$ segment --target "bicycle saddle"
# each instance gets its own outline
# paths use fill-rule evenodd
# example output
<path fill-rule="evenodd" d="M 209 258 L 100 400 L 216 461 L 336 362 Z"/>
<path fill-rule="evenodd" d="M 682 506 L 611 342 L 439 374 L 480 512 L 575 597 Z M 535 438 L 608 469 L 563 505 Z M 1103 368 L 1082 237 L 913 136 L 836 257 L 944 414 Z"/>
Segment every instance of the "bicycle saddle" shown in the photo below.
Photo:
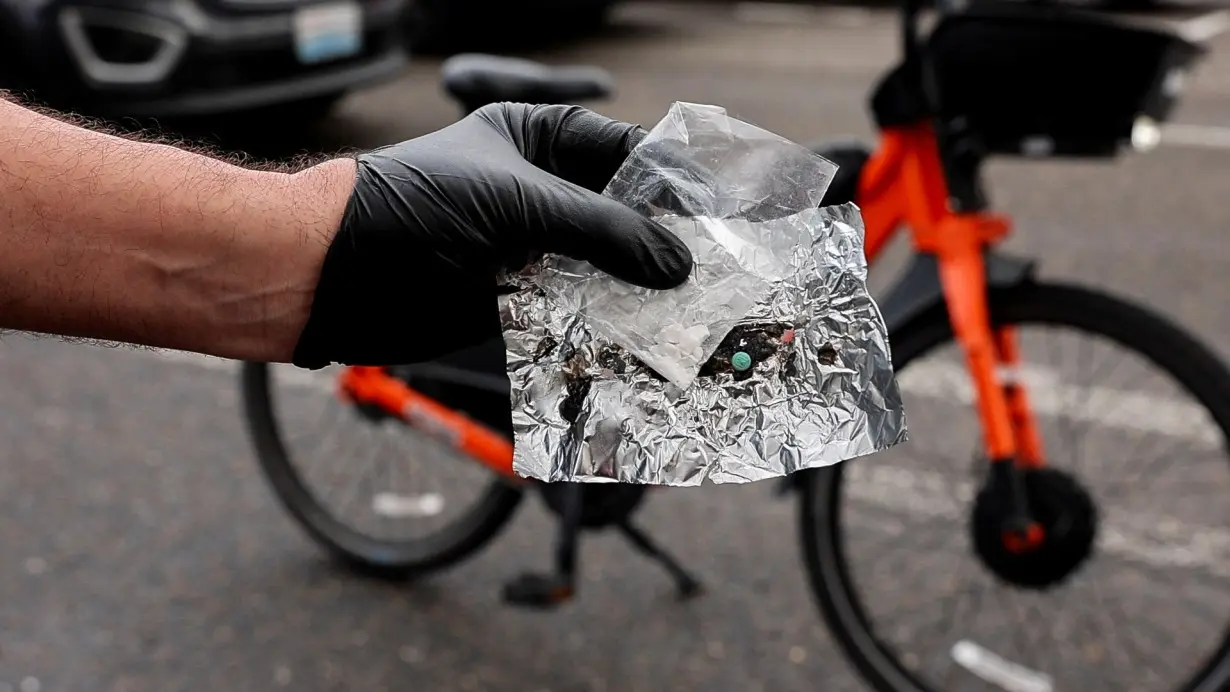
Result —
<path fill-rule="evenodd" d="M 476 108 L 486 104 L 505 101 L 535 104 L 571 104 L 579 101 L 606 98 L 614 91 L 610 74 L 600 68 L 581 66 L 549 66 L 527 60 L 479 54 L 466 54 L 450 58 L 442 65 L 442 80 L 445 91 L 468 107 Z"/>

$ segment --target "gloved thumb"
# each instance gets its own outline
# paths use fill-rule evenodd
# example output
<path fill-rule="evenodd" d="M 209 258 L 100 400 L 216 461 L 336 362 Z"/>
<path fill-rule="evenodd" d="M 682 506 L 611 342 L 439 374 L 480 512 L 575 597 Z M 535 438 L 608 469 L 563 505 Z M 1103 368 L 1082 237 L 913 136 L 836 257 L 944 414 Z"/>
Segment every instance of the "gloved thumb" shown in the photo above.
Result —
<path fill-rule="evenodd" d="M 588 262 L 600 270 L 626 282 L 652 289 L 664 290 L 674 288 L 685 282 L 693 267 L 693 257 L 686 245 L 663 226 L 646 218 L 623 204 L 557 178 L 558 184 L 546 201 L 551 209 L 540 217 L 544 223 L 538 249 Z"/>

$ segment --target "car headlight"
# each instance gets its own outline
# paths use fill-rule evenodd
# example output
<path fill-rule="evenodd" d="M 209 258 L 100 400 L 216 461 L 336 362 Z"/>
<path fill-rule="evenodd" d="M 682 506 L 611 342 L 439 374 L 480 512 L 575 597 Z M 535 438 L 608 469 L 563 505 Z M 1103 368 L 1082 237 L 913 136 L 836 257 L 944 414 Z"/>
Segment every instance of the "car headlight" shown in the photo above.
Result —
<path fill-rule="evenodd" d="M 1145 152 L 1153 150 L 1161 143 L 1161 129 L 1153 118 L 1144 115 L 1136 117 L 1131 133 L 1131 145 L 1137 152 Z"/>

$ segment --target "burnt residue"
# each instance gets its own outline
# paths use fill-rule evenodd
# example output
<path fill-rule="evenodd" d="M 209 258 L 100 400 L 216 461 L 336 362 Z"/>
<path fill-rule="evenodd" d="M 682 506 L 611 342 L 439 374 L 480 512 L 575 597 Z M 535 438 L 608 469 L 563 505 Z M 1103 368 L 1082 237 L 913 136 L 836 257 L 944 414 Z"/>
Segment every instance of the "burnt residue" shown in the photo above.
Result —
<path fill-rule="evenodd" d="M 592 376 L 582 374 L 566 377 L 566 395 L 560 403 L 559 411 L 561 418 L 571 424 L 575 424 L 580 414 L 585 399 L 588 394 L 592 384 Z"/>
<path fill-rule="evenodd" d="M 791 329 L 790 325 L 779 323 L 739 325 L 729 333 L 700 371 L 700 376 L 714 376 L 720 374 L 730 374 L 737 381 L 746 380 L 752 376 L 758 364 L 776 354 L 783 344 L 782 337 Z M 736 371 L 731 363 L 732 356 L 739 351 L 746 352 L 753 359 L 753 366 L 745 371 Z"/>
<path fill-rule="evenodd" d="M 817 355 L 819 364 L 826 366 L 831 366 L 837 364 L 838 354 L 837 350 L 831 343 L 827 343 L 818 349 Z"/>
<path fill-rule="evenodd" d="M 536 348 L 533 358 L 533 362 L 538 362 L 552 353 L 558 347 L 558 341 L 551 336 L 547 336 L 541 340 Z"/>
<path fill-rule="evenodd" d="M 589 374 L 590 364 L 582 354 L 565 342 L 560 351 L 570 356 L 564 361 L 564 376 L 566 393 L 560 404 L 559 410 L 561 418 L 570 423 L 576 423 L 593 383 L 594 376 Z M 608 345 L 601 348 L 593 361 L 601 368 L 609 370 L 618 375 L 624 374 L 632 367 L 642 367 L 652 375 L 660 379 L 657 373 L 643 365 L 639 360 L 616 345 Z"/>
<path fill-rule="evenodd" d="M 560 404 L 559 411 L 562 419 L 570 423 L 575 423 L 580 414 L 583 404 L 592 384 L 592 376 L 587 373 L 589 364 L 582 353 L 565 343 L 560 350 L 562 354 L 567 354 L 568 358 L 564 362 L 564 375 L 566 394 Z"/>
<path fill-rule="evenodd" d="M 569 423 L 575 423 L 592 386 L 594 375 L 590 374 L 591 363 L 585 356 L 583 351 L 579 351 L 567 342 L 558 345 L 562 362 L 566 393 L 560 404 L 559 410 L 562 418 Z M 602 347 L 594 357 L 593 364 L 616 375 L 624 375 L 634 369 L 639 369 L 658 381 L 666 382 L 665 378 L 630 353 L 616 345 L 610 344 Z"/>
<path fill-rule="evenodd" d="M 779 374 L 783 381 L 796 377 L 798 373 L 796 361 L 797 353 L 792 349 L 784 358 L 783 366 Z"/>
<path fill-rule="evenodd" d="M 609 370 L 618 375 L 624 375 L 634 369 L 642 370 L 653 379 L 662 382 L 667 382 L 666 378 L 635 356 L 618 345 L 611 344 L 603 347 L 597 355 L 597 364 L 601 367 Z"/>
<path fill-rule="evenodd" d="M 607 345 L 598 353 L 597 362 L 600 367 L 610 370 L 618 375 L 622 375 L 627 371 L 628 365 L 627 360 L 630 356 L 621 349 L 612 345 Z"/>

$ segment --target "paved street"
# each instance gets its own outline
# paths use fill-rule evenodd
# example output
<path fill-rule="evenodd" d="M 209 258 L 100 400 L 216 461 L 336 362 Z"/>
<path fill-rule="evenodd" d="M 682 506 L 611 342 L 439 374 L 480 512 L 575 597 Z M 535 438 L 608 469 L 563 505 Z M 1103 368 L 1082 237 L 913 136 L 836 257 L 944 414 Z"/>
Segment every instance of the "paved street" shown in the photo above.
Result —
<path fill-rule="evenodd" d="M 769 484 L 652 493 L 640 522 L 707 582 L 703 598 L 677 604 L 664 574 L 611 534 L 587 537 L 582 547 L 583 581 L 580 599 L 555 613 L 521 612 L 499 604 L 503 580 L 550 563 L 552 523 L 536 499 L 526 502 L 508 530 L 474 560 L 418 584 L 386 584 L 360 579 L 331 566 L 278 506 L 258 470 L 239 407 L 238 366 L 224 361 L 7 336 L 0 346 L 0 692 L 205 692 L 264 689 L 560 692 L 865 690 L 833 646 L 805 585 L 793 500 L 773 498 Z M 951 664 L 950 649 L 964 640 L 1056 679 L 1055 690 L 1173 690 L 1230 622 L 1230 471 L 1217 455 L 1215 431 L 1200 427 L 1188 400 L 1169 384 L 1114 376 L 1093 383 L 1060 361 L 1033 369 L 1039 409 L 1057 432 L 1073 419 L 1089 431 L 1078 472 L 1108 504 L 1099 559 L 1077 582 L 1052 599 L 995 592 L 965 548 L 970 459 L 977 433 L 951 352 L 903 373 L 912 443 L 854 465 L 848 549 L 885 638 L 947 689 L 991 689 Z M 1230 251 L 1230 33 L 1216 38 L 1159 150 L 1110 164 L 994 162 L 988 172 L 993 200 L 1018 222 L 1011 249 L 1040 257 L 1044 275 L 1089 283 L 1144 302 L 1190 328 L 1230 359 L 1230 312 L 1224 308 Z M 531 55 L 552 62 L 601 64 L 617 77 L 617 98 L 594 107 L 613 116 L 652 126 L 674 100 L 711 103 L 797 141 L 870 134 L 865 95 L 896 54 L 896 16 L 884 9 L 630 3 L 600 38 Z M 423 59 L 398 82 L 355 95 L 305 138 L 288 144 L 275 133 L 256 136 L 265 154 L 373 146 L 442 128 L 457 114 L 435 82 L 439 61 Z M 475 477 L 435 456 L 412 453 L 408 467 L 446 501 L 462 502 Z M 287 417 L 311 434 L 329 397 L 301 376 L 287 384 Z M 1226 23 L 1207 6 L 1188 6 L 1142 18 L 1215 34 Z M 344 433 L 374 449 L 389 436 L 350 423 Z M 872 275 L 878 291 L 900 265 L 900 247 Z M 1079 397 L 1099 404 L 1068 415 L 1067 403 Z M 1173 461 L 1167 470 L 1142 465 L 1151 458 Z M 319 434 L 302 453 L 326 449 Z"/>

